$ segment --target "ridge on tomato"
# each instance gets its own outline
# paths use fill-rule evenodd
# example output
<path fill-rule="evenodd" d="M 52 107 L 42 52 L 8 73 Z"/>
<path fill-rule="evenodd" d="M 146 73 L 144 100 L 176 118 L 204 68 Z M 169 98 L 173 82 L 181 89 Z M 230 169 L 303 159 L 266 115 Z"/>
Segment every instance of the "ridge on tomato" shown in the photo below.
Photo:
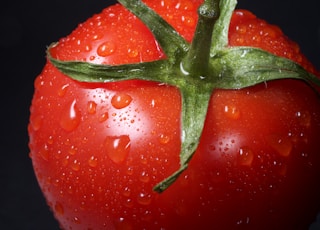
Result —
<path fill-rule="evenodd" d="M 37 178 L 47 200 L 62 228 L 89 229 L 188 229 L 196 227 L 227 229 L 261 229 L 261 223 L 266 229 L 305 228 L 313 221 L 320 206 L 319 194 L 320 158 L 318 142 L 320 129 L 320 106 L 319 93 L 315 90 L 320 84 L 318 73 L 300 52 L 297 45 L 288 39 L 278 27 L 272 26 L 245 10 L 235 10 L 236 0 L 206 1 L 133 1 L 121 0 L 119 4 L 109 7 L 82 24 L 67 37 L 48 48 L 48 62 L 35 82 L 35 92 L 31 108 L 29 131 L 31 156 Z"/>

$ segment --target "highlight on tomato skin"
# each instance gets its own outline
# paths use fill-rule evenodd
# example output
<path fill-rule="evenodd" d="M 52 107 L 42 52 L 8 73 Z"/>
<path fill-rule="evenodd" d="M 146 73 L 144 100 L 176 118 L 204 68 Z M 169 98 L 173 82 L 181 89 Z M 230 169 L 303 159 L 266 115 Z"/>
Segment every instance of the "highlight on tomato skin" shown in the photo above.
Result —
<path fill-rule="evenodd" d="M 80 82 L 62 73 L 48 60 L 41 73 L 35 80 L 35 90 L 30 111 L 30 122 L 28 127 L 30 154 L 37 179 L 49 206 L 62 229 L 209 229 L 307 229 L 320 211 L 320 148 L 318 144 L 320 129 L 320 96 L 306 83 L 296 79 L 276 80 L 241 89 L 215 89 L 210 98 L 204 126 L 198 147 L 187 168 L 173 184 L 160 194 L 153 190 L 156 184 L 173 174 L 180 166 L 180 156 L 182 136 L 182 96 L 178 87 L 152 81 L 130 80 L 109 83 L 99 82 Z M 107 65 L 116 65 L 163 60 L 169 58 L 150 30 L 135 16 L 118 3 L 105 9 L 77 27 L 71 34 L 62 39 L 50 49 L 50 55 L 64 61 L 74 60 Z M 268 24 L 245 10 L 236 10 L 232 16 L 228 37 L 229 47 L 252 46 L 264 49 L 277 55 L 292 58 L 310 72 L 317 73 L 295 44 L 282 34 L 279 28 Z M 146 0 L 146 4 L 173 26 L 188 42 L 192 42 L 198 19 L 197 10 L 202 0 L 181 1 L 177 0 L 162 1 Z"/>

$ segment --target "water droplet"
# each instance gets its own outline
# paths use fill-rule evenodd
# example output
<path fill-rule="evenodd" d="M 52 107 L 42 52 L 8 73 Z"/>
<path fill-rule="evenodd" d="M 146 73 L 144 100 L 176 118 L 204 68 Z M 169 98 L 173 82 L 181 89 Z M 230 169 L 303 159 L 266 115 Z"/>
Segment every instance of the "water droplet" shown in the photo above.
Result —
<path fill-rule="evenodd" d="M 39 89 L 45 84 L 43 80 L 43 76 L 41 74 L 40 76 L 36 78 L 34 83 L 35 89 Z"/>
<path fill-rule="evenodd" d="M 131 198 L 127 198 L 129 199 L 126 199 L 124 205 L 129 208 L 132 208 L 134 203 L 133 204 L 133 200 Z"/>
<path fill-rule="evenodd" d="M 69 131 L 73 131 L 79 125 L 81 117 L 80 111 L 78 109 L 76 105 L 76 100 L 75 100 L 71 102 L 71 104 L 66 107 L 65 108 L 61 115 L 60 121 L 60 125 L 64 130 Z"/>
<path fill-rule="evenodd" d="M 62 165 L 65 166 L 67 166 L 69 164 L 69 160 L 70 156 L 66 156 L 62 161 Z"/>
<path fill-rule="evenodd" d="M 298 111 L 300 112 L 296 112 L 295 116 L 298 118 L 299 122 L 299 124 L 307 128 L 310 127 L 311 123 L 311 116 L 309 112 L 307 111 L 300 111 L 302 112 Z"/>
<path fill-rule="evenodd" d="M 75 155 L 77 152 L 77 148 L 76 147 L 72 145 L 69 150 L 68 153 L 71 155 Z"/>
<path fill-rule="evenodd" d="M 38 115 L 39 116 L 32 116 L 31 121 L 30 119 L 30 124 L 32 128 L 34 131 L 38 131 L 41 127 L 42 123 L 42 116 Z"/>
<path fill-rule="evenodd" d="M 92 47 L 91 46 L 87 44 L 86 46 L 85 44 L 85 49 L 83 49 L 87 52 L 91 51 L 92 49 Z"/>
<path fill-rule="evenodd" d="M 128 167 L 127 171 L 127 175 L 133 175 L 133 168 L 132 167 Z"/>
<path fill-rule="evenodd" d="M 147 172 L 144 171 L 140 174 L 139 179 L 140 181 L 146 183 L 150 181 L 150 178 Z"/>
<path fill-rule="evenodd" d="M 125 108 L 126 107 L 131 103 L 132 99 L 133 98 L 129 95 L 124 93 L 118 93 L 113 96 L 111 100 L 111 104 L 112 104 L 114 108 L 119 109 Z"/>
<path fill-rule="evenodd" d="M 51 145 L 54 143 L 54 139 L 53 136 L 49 136 L 48 140 L 47 141 L 48 144 Z"/>
<path fill-rule="evenodd" d="M 105 139 L 104 146 L 106 152 L 109 158 L 115 163 L 120 163 L 124 161 L 127 158 L 128 152 L 129 154 L 131 142 L 129 136 L 125 135 L 120 135 L 122 136 L 109 136 Z"/>
<path fill-rule="evenodd" d="M 92 40 L 98 40 L 102 38 L 103 36 L 103 34 L 95 34 L 92 36 Z"/>
<path fill-rule="evenodd" d="M 194 27 L 195 23 L 195 22 L 194 18 L 186 16 L 182 16 L 181 19 L 184 25 L 190 27 Z"/>
<path fill-rule="evenodd" d="M 73 194 L 74 192 L 73 187 L 71 185 L 67 187 L 67 191 L 69 194 Z"/>
<path fill-rule="evenodd" d="M 243 26 L 239 25 L 241 26 L 236 26 L 236 31 L 240 33 L 241 34 L 245 34 L 247 30 L 247 27 L 245 26 Z"/>
<path fill-rule="evenodd" d="M 235 120 L 239 118 L 240 116 L 240 112 L 236 106 L 232 105 L 226 105 L 224 108 L 224 112 L 227 117 Z"/>
<path fill-rule="evenodd" d="M 308 158 L 309 156 L 309 154 L 304 152 L 300 152 L 302 153 L 300 154 L 302 158 Z"/>
<path fill-rule="evenodd" d="M 40 148 L 39 154 L 43 160 L 48 161 L 49 159 L 49 149 L 46 143 L 41 149 Z"/>
<path fill-rule="evenodd" d="M 60 215 L 63 215 L 64 213 L 64 209 L 62 204 L 58 202 L 57 201 L 54 207 L 55 212 Z"/>
<path fill-rule="evenodd" d="M 122 194 L 126 197 L 130 197 L 131 193 L 131 189 L 129 187 L 125 187 Z"/>
<path fill-rule="evenodd" d="M 156 103 L 156 102 L 153 98 L 150 103 L 150 105 L 153 109 L 155 107 Z"/>
<path fill-rule="evenodd" d="M 63 97 L 66 93 L 69 86 L 69 84 L 66 84 L 62 86 L 58 91 L 58 95 L 59 97 Z"/>
<path fill-rule="evenodd" d="M 104 114 L 103 112 L 99 118 L 99 122 L 103 122 L 107 120 L 109 117 L 109 116 L 108 112 L 105 112 Z"/>
<path fill-rule="evenodd" d="M 122 217 L 120 217 L 118 221 L 116 223 L 115 229 L 120 230 L 130 230 L 134 229 L 132 224 L 124 218 Z"/>
<path fill-rule="evenodd" d="M 237 158 L 239 166 L 240 165 L 247 166 L 251 166 L 252 163 L 254 158 L 254 154 L 252 150 L 250 148 L 246 147 L 241 147 L 239 150 L 238 154 L 238 158 Z"/>
<path fill-rule="evenodd" d="M 150 205 L 151 201 L 151 195 L 146 193 L 141 192 L 141 194 L 140 192 L 137 198 L 137 202 L 142 205 Z"/>
<path fill-rule="evenodd" d="M 98 160 L 95 156 L 91 156 L 88 161 L 88 165 L 91 167 L 93 167 L 93 168 L 97 166 L 98 162 Z"/>
<path fill-rule="evenodd" d="M 87 110 L 89 114 L 95 114 L 96 113 L 96 109 L 97 105 L 94 101 L 89 101 L 87 106 Z"/>
<path fill-rule="evenodd" d="M 81 222 L 79 218 L 78 217 L 74 217 L 73 220 L 73 222 L 77 224 L 81 224 Z"/>
<path fill-rule="evenodd" d="M 77 171 L 81 170 L 80 169 L 80 162 L 78 160 L 74 160 L 70 166 L 72 170 Z"/>
<path fill-rule="evenodd" d="M 276 152 L 282 156 L 289 156 L 292 150 L 292 143 L 288 137 L 284 137 L 274 134 L 276 135 L 271 135 L 267 137 L 267 141 L 268 143 Z"/>
<path fill-rule="evenodd" d="M 141 155 L 140 158 L 140 162 L 145 165 L 148 163 L 148 159 L 143 155 Z"/>
<path fill-rule="evenodd" d="M 166 135 L 162 134 L 161 134 L 159 138 L 159 142 L 162 144 L 166 144 L 170 141 L 170 137 Z"/>
<path fill-rule="evenodd" d="M 250 223 L 250 217 L 246 217 L 242 218 L 236 221 L 236 225 L 246 226 L 247 225 Z"/>
<path fill-rule="evenodd" d="M 139 53 L 138 50 L 134 49 L 128 49 L 128 56 L 131 58 L 137 57 Z"/>
<path fill-rule="evenodd" d="M 55 152 L 54 158 L 55 157 L 57 159 L 61 159 L 62 151 L 60 150 L 56 151 Z"/>
<path fill-rule="evenodd" d="M 115 52 L 116 46 L 113 42 L 108 41 L 103 43 L 97 48 L 97 54 L 102 57 L 105 57 L 110 55 Z"/>

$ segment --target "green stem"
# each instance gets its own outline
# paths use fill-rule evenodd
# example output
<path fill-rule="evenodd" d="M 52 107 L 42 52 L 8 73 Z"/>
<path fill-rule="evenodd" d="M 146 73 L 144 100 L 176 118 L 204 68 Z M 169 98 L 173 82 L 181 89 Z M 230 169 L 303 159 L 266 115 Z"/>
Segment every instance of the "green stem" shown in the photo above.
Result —
<path fill-rule="evenodd" d="M 212 35 L 215 23 L 219 17 L 220 11 L 219 6 L 220 0 L 206 0 L 200 7 L 198 11 L 199 17 L 194 37 L 190 48 L 186 55 L 181 62 L 181 73 L 184 77 L 184 82 L 178 85 L 182 96 L 182 114 L 181 112 L 182 121 L 181 125 L 182 129 L 180 161 L 180 168 L 170 176 L 154 187 L 154 190 L 158 192 L 162 192 L 172 184 L 187 167 L 189 162 L 196 150 L 198 146 L 204 125 L 209 102 L 213 88 L 212 80 L 209 76 L 209 66 L 210 50 L 212 43 Z"/>
<path fill-rule="evenodd" d="M 220 15 L 219 0 L 207 0 L 199 7 L 198 12 L 199 16 L 195 34 L 190 48 L 188 52 L 181 65 L 183 72 L 187 75 L 191 74 L 194 77 L 203 77 L 207 75 L 209 63 L 210 54 L 210 50 L 212 43 L 212 34 L 215 23 L 219 16 Z"/>
<path fill-rule="evenodd" d="M 180 88 L 182 96 L 182 114 L 181 112 L 182 120 L 182 130 L 181 141 L 182 143 L 180 157 L 180 167 L 177 171 L 154 187 L 154 190 L 159 193 L 163 192 L 165 190 L 172 184 L 176 181 L 180 175 L 188 166 L 188 164 L 195 152 L 198 146 L 204 125 L 206 117 L 208 106 L 210 99 L 212 91 L 211 87 L 207 88 L 206 89 L 206 85 L 202 85 L 202 88 L 197 85 L 189 85 L 189 87 Z"/>

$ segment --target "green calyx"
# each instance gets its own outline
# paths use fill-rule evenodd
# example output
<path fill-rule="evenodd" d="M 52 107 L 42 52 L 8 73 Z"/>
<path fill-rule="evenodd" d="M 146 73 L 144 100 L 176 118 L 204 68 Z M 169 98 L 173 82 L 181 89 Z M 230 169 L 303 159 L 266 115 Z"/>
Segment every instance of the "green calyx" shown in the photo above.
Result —
<path fill-rule="evenodd" d="M 320 85 L 320 79 L 304 70 L 301 66 L 287 59 L 275 56 L 260 49 L 249 47 L 228 47 L 228 30 L 232 14 L 236 5 L 236 0 L 205 0 L 198 10 L 199 17 L 194 38 L 191 44 L 187 42 L 162 18 L 140 0 L 119 0 L 120 3 L 138 17 L 152 32 L 166 55 L 168 59 L 158 61 L 120 65 L 100 65 L 76 61 L 59 61 L 51 56 L 49 47 L 48 58 L 60 71 L 76 80 L 84 82 L 112 82 L 133 79 L 159 82 L 179 87 L 182 96 L 181 119 L 181 139 L 180 168 L 169 177 L 155 185 L 154 190 L 160 193 L 167 189 L 187 167 L 198 146 L 204 125 L 211 93 L 216 89 L 240 89 L 271 80 L 291 78 L 304 80 L 311 85 Z"/>

